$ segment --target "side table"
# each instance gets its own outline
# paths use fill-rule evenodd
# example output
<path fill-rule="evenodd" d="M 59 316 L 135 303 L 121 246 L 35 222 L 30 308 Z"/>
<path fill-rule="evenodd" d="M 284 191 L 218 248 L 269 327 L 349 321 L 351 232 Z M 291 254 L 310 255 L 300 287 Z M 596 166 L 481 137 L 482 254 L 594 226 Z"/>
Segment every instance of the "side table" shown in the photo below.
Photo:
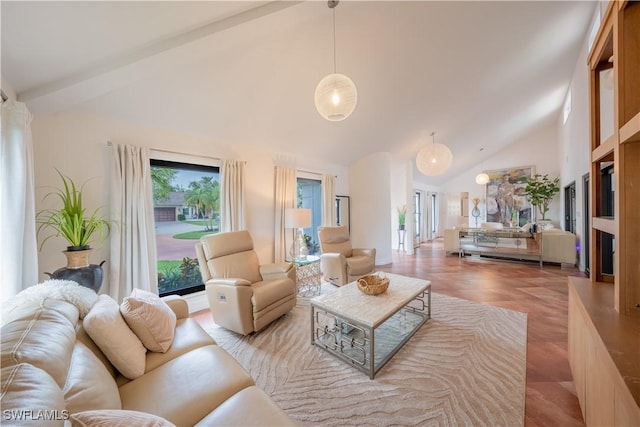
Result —
<path fill-rule="evenodd" d="M 298 296 L 304 297 L 308 297 L 320 295 L 321 291 L 321 279 L 320 256 L 308 255 L 305 259 L 286 260 L 293 264 L 296 271 L 296 283 Z"/>

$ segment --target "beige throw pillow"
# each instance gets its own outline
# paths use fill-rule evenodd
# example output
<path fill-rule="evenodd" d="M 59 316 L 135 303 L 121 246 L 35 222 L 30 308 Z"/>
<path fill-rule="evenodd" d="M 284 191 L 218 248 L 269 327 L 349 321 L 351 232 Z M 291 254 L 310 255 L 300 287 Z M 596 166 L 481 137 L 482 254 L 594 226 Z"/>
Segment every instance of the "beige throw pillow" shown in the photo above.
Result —
<path fill-rule="evenodd" d="M 124 376 L 130 379 L 134 379 L 144 374 L 146 349 L 136 335 L 130 329 L 120 313 L 119 306 L 109 295 L 100 295 L 97 302 L 83 321 L 83 325 L 87 333 L 118 371 Z"/>
<path fill-rule="evenodd" d="M 134 289 L 131 296 L 124 298 L 123 302 L 119 308 L 125 320 L 131 329 L 138 337 L 146 348 L 151 351 L 165 353 L 170 347 L 173 341 L 176 324 L 176 316 L 169 306 L 155 294 L 139 289 Z"/>
<path fill-rule="evenodd" d="M 175 427 L 174 424 L 161 417 L 151 414 L 137 411 L 127 410 L 94 410 L 90 411 L 80 412 L 71 415 L 71 427 L 128 427 L 132 426 L 141 427 Z"/>

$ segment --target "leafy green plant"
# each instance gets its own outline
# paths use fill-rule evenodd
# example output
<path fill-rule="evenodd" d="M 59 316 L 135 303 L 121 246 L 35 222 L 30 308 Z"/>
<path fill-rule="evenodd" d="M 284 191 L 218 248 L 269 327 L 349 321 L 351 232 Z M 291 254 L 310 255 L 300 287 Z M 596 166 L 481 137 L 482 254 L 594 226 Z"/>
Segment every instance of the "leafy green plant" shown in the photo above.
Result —
<path fill-rule="evenodd" d="M 405 225 L 406 219 L 407 208 L 405 204 L 402 206 L 397 208 L 398 214 L 398 223 L 401 229 L 403 229 Z"/>
<path fill-rule="evenodd" d="M 319 248 L 319 244 L 313 240 L 312 239 L 310 235 L 306 234 L 304 234 L 304 241 L 307 248 L 308 252 L 309 255 L 313 255 L 317 253 L 320 249 Z"/>
<path fill-rule="evenodd" d="M 63 188 L 45 195 L 45 199 L 53 195 L 58 196 L 62 204 L 61 208 L 44 210 L 37 213 L 38 231 L 38 236 L 45 228 L 54 231 L 41 242 L 41 248 L 50 238 L 61 236 L 66 240 L 70 249 L 89 249 L 89 244 L 96 233 L 103 240 L 110 230 L 111 222 L 98 215 L 99 209 L 95 209 L 92 213 L 88 214 L 83 206 L 82 195 L 82 186 L 79 190 L 74 182 L 56 169 L 63 183 Z"/>
<path fill-rule="evenodd" d="M 197 260 L 185 256 L 182 261 L 164 261 L 158 265 L 158 287 L 161 293 L 168 292 L 173 290 L 180 289 L 202 284 L 203 282 L 200 272 Z"/>
<path fill-rule="evenodd" d="M 560 181 L 558 177 L 550 179 L 547 174 L 543 175 L 539 174 L 535 174 L 532 178 L 530 178 L 525 189 L 525 193 L 532 206 L 537 207 L 542 216 L 542 220 L 546 220 L 545 216 L 549 209 L 549 205 L 554 196 L 561 190 L 558 185 Z"/>

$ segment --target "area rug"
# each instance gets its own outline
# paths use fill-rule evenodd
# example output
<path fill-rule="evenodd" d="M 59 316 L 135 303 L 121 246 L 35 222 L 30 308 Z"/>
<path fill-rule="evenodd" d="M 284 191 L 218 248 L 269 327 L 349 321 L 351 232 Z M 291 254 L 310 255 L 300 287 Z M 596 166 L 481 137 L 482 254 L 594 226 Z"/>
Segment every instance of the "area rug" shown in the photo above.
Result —
<path fill-rule="evenodd" d="M 304 426 L 342 426 L 351 425 L 374 426 L 459 426 L 521 426 L 524 422 L 527 314 L 441 295 L 432 294 L 432 317 L 376 375 L 374 380 L 310 343 L 310 309 L 308 305 L 298 305 L 287 315 L 279 319 L 259 333 L 243 337 L 215 325 L 208 331 L 218 343 L 236 358 L 254 378 L 257 385 L 273 398 L 288 415 Z"/>

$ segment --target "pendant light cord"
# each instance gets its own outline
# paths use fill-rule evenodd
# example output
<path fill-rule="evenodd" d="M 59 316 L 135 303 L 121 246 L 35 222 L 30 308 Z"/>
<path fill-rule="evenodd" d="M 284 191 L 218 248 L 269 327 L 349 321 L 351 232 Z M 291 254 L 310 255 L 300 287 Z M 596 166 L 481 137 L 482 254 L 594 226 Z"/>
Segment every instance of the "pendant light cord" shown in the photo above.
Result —
<path fill-rule="evenodd" d="M 336 33 L 335 14 L 335 7 L 332 9 L 333 13 L 333 53 L 334 71 L 334 75 L 336 72 Z"/>

